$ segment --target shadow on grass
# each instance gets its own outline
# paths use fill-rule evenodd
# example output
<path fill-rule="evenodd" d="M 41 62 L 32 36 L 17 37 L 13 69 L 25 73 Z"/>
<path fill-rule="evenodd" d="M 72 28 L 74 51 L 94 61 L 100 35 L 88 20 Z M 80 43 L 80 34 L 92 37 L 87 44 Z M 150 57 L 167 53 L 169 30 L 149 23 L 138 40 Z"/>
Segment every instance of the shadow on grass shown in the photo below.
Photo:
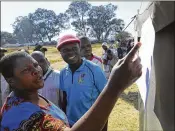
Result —
<path fill-rule="evenodd" d="M 125 101 L 129 103 L 130 105 L 134 106 L 137 111 L 138 109 L 138 94 L 139 96 L 138 92 L 131 92 L 129 91 L 127 95 L 124 91 L 121 95 L 120 98 Z"/>

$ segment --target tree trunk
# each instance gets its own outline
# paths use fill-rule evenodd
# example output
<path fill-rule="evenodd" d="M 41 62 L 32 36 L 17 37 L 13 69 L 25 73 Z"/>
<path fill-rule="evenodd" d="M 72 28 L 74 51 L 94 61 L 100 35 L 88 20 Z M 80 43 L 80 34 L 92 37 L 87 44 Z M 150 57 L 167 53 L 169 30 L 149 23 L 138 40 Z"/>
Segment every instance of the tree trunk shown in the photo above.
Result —
<path fill-rule="evenodd" d="M 106 31 L 104 39 L 107 39 L 109 35 L 109 33 L 111 29 L 110 28 Z"/>
<path fill-rule="evenodd" d="M 50 37 L 49 37 L 48 38 L 50 43 L 52 38 Z"/>
<path fill-rule="evenodd" d="M 86 36 L 86 32 L 84 19 L 83 14 L 81 20 L 83 31 L 84 36 Z"/>
<path fill-rule="evenodd" d="M 51 42 L 52 36 L 47 35 L 47 37 L 49 41 L 50 42 Z"/>
<path fill-rule="evenodd" d="M 100 36 L 101 35 L 97 35 L 97 39 L 99 43 L 101 41 Z"/>

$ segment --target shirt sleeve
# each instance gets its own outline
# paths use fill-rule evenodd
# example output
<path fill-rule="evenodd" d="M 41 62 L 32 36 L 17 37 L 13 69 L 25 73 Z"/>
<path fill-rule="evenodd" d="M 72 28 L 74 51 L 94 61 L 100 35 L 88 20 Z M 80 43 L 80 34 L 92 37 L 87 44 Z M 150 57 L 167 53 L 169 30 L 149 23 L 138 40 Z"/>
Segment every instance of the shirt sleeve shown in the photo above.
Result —
<path fill-rule="evenodd" d="M 40 130 L 49 131 L 53 130 L 54 131 L 64 131 L 64 130 L 67 126 L 66 127 L 65 123 L 60 120 L 55 118 L 50 115 L 46 114 L 45 114 L 40 118 L 41 119 L 37 121 L 33 124 L 32 128 L 33 126 L 33 130 L 40 129 Z"/>
<path fill-rule="evenodd" d="M 107 81 L 106 77 L 105 76 L 104 71 L 98 66 L 96 66 L 95 69 L 94 73 L 95 72 L 94 74 L 95 84 L 99 91 L 101 92 L 106 85 Z"/>

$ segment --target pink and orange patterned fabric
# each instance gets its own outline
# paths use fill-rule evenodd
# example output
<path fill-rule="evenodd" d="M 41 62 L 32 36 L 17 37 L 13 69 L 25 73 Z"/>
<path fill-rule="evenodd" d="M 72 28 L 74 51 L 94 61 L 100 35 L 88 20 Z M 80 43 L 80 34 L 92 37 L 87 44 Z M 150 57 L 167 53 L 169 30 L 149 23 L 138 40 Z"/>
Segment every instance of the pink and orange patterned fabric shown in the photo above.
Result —
<path fill-rule="evenodd" d="M 37 105 L 33 104 L 29 102 L 25 102 L 24 100 L 17 97 L 13 95 L 12 95 L 7 98 L 7 99 L 1 110 L 0 117 L 1 123 L 0 128 L 1 126 L 1 131 L 47 131 L 63 131 L 66 127 L 70 127 L 69 126 L 66 115 L 63 113 L 64 112 L 52 103 L 48 101 L 48 103 L 49 103 L 47 107 L 41 107 Z"/>

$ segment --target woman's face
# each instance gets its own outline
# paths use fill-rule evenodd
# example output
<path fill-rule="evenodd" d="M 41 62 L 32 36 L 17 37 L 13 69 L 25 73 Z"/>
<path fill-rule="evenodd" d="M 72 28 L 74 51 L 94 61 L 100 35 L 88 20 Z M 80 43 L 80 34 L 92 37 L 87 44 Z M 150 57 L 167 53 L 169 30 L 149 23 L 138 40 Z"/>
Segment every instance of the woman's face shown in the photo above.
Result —
<path fill-rule="evenodd" d="M 14 71 L 14 78 L 13 76 L 14 80 L 15 88 L 19 89 L 17 90 L 22 90 L 35 91 L 43 87 L 44 86 L 44 82 L 42 78 L 42 76 L 43 76 L 41 67 L 39 66 L 37 61 L 36 61 L 31 57 L 28 55 L 29 56 L 18 58 L 16 61 Z"/>

